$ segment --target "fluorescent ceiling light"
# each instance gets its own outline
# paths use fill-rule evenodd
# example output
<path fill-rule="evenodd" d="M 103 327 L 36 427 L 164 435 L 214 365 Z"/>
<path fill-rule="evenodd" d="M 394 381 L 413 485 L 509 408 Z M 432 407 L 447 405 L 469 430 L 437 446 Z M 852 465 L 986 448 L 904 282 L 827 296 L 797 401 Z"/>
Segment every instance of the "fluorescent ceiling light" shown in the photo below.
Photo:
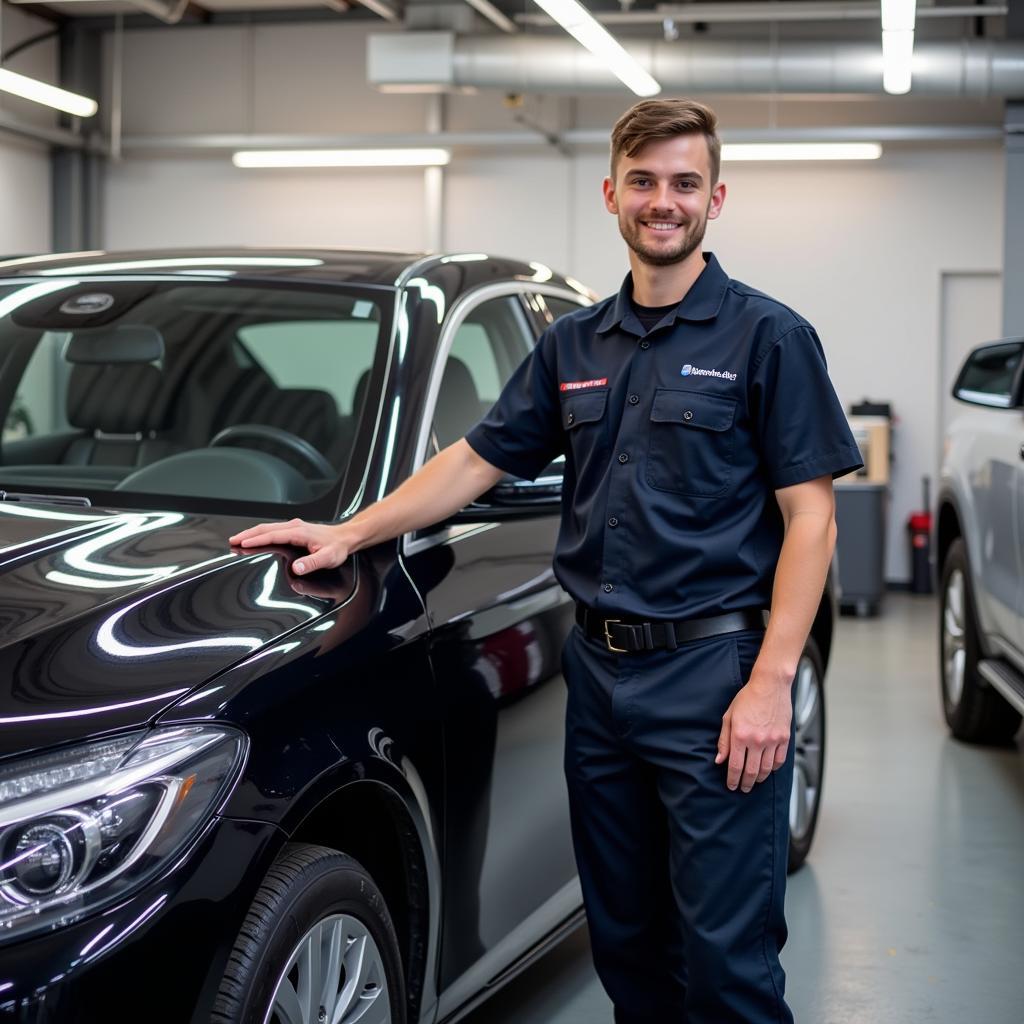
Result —
<path fill-rule="evenodd" d="M 645 97 L 657 95 L 662 90 L 660 85 L 577 0 L 535 0 L 538 6 L 598 59 L 602 61 L 613 74 L 637 95 Z"/>
<path fill-rule="evenodd" d="M 916 0 L 882 0 L 883 88 L 889 94 L 904 94 L 910 91 L 912 78 L 912 62 L 916 16 Z"/>
<path fill-rule="evenodd" d="M 240 151 L 233 154 L 232 161 L 236 167 L 247 168 L 361 167 L 411 166 L 441 166 L 450 163 L 450 153 L 443 149 L 358 149 L 336 150 L 284 150 Z"/>
<path fill-rule="evenodd" d="M 911 90 L 914 31 L 882 31 L 883 67 L 883 87 L 887 93 L 898 95 L 907 93 Z"/>
<path fill-rule="evenodd" d="M 916 0 L 882 0 L 881 8 L 883 32 L 890 31 L 914 31 L 916 18 Z"/>
<path fill-rule="evenodd" d="M 38 80 L 0 68 L 0 90 L 80 117 L 91 117 L 97 113 L 98 105 L 95 100 L 42 82 Z"/>
<path fill-rule="evenodd" d="M 808 160 L 860 160 L 879 159 L 883 150 L 879 143 L 752 143 L 748 144 L 726 144 L 722 146 L 721 157 L 723 161 L 785 161 Z"/>

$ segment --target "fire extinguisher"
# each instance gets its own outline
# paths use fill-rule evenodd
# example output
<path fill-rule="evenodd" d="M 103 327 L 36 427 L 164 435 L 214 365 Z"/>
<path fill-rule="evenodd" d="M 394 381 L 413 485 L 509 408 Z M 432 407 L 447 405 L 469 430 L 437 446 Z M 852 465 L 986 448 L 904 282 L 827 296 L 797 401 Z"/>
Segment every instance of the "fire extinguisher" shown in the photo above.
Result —
<path fill-rule="evenodd" d="M 908 519 L 907 527 L 910 543 L 911 565 L 911 592 L 919 594 L 929 594 L 933 592 L 931 573 L 931 540 L 932 518 L 930 510 L 930 479 L 925 475 L 923 483 L 924 511 L 912 512 Z"/>

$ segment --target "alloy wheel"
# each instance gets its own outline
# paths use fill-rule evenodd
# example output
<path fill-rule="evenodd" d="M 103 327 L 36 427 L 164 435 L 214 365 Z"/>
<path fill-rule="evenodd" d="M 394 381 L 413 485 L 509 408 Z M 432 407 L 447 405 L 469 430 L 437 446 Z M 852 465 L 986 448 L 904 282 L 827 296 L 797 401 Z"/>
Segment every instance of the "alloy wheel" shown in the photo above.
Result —
<path fill-rule="evenodd" d="M 293 951 L 277 984 L 263 1024 L 391 1024 L 391 1012 L 383 957 L 371 934 L 360 921 L 350 915 L 333 915 L 318 922 L 303 936 Z"/>
<path fill-rule="evenodd" d="M 789 814 L 791 837 L 800 842 L 807 834 L 813 822 L 821 788 L 823 749 L 823 702 L 821 698 L 821 680 L 813 661 L 805 655 L 801 659 L 796 673 L 794 707 L 795 759 Z"/>
<path fill-rule="evenodd" d="M 963 693 L 966 667 L 966 643 L 965 639 L 966 607 L 965 579 L 962 571 L 958 567 L 950 573 L 946 587 L 942 620 L 942 679 L 949 707 L 954 708 L 959 705 Z"/>

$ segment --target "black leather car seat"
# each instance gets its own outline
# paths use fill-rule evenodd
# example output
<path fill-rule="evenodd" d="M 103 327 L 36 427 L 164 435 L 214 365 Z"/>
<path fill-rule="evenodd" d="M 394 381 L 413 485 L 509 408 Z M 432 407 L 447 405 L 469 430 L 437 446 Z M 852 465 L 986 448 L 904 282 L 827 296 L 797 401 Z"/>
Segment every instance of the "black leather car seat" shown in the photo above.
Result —
<path fill-rule="evenodd" d="M 68 347 L 66 357 L 72 364 L 66 398 L 66 416 L 71 426 L 88 433 L 72 440 L 61 456 L 62 465 L 123 467 L 129 469 L 148 464 L 180 450 L 182 446 L 162 435 L 166 428 L 168 400 L 162 372 L 154 363 L 162 357 L 163 345 L 161 336 L 152 328 L 130 327 L 101 332 L 77 332 Z"/>

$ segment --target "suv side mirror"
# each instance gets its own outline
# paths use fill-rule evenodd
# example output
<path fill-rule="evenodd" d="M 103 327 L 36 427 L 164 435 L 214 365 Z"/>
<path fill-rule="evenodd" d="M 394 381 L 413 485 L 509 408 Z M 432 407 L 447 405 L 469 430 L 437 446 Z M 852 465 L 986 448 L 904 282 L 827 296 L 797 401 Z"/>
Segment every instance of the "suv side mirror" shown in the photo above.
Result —
<path fill-rule="evenodd" d="M 954 385 L 952 393 L 955 398 L 966 403 L 997 408 L 1010 408 L 1020 406 L 1020 373 L 1022 358 L 1024 354 L 1024 339 L 1011 339 L 981 346 L 973 350 L 967 358 Z"/>

